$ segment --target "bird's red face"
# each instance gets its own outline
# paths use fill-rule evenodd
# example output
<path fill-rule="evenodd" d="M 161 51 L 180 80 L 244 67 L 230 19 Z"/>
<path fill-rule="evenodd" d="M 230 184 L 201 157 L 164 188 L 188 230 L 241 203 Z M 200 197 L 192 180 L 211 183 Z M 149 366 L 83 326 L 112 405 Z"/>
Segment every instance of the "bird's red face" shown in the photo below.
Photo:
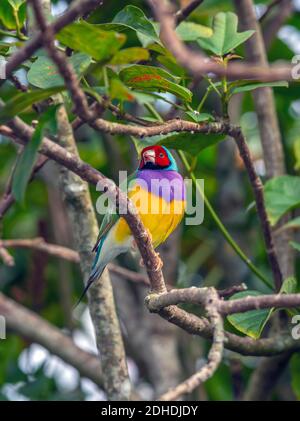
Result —
<path fill-rule="evenodd" d="M 171 164 L 171 162 L 166 151 L 163 147 L 158 145 L 153 145 L 155 146 L 150 146 L 143 149 L 141 153 L 141 159 L 139 167 L 140 170 L 145 169 L 163 169 L 167 167 Z"/>

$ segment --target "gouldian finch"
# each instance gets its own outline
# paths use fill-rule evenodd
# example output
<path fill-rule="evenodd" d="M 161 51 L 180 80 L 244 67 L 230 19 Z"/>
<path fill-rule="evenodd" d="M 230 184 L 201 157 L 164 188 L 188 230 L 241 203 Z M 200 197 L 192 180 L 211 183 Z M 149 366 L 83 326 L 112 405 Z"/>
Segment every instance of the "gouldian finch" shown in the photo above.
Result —
<path fill-rule="evenodd" d="M 139 167 L 132 176 L 127 179 L 130 180 L 127 194 L 135 206 L 139 214 L 144 225 L 148 230 L 151 236 L 154 247 L 156 247 L 166 240 L 183 218 L 185 207 L 186 194 L 184 181 L 178 170 L 176 162 L 169 150 L 163 146 L 155 145 L 144 148 L 141 153 L 140 162 Z M 120 254 L 129 251 L 135 244 L 133 236 L 124 218 L 117 214 L 107 213 L 102 222 L 98 238 L 93 250 L 96 254 L 90 276 L 86 285 L 85 292 L 94 281 L 99 278 L 106 265 Z"/>

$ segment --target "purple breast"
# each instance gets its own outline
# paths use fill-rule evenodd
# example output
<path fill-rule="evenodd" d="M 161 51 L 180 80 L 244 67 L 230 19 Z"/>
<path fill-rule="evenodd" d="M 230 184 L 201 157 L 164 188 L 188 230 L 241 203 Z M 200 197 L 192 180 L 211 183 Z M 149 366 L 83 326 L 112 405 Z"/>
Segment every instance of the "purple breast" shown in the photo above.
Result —
<path fill-rule="evenodd" d="M 184 201 L 186 196 L 185 186 L 184 181 L 182 177 L 179 173 L 175 171 L 151 170 L 143 170 L 137 172 L 137 180 L 141 187 L 145 189 L 155 195 L 161 197 L 168 202 L 175 200 L 180 200 Z"/>

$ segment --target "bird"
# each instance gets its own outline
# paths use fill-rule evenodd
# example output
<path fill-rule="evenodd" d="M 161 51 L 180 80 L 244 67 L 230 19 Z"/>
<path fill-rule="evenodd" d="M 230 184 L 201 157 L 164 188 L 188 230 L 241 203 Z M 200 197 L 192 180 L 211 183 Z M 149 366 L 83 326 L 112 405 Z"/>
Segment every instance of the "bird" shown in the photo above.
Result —
<path fill-rule="evenodd" d="M 127 195 L 134 205 L 141 219 L 151 238 L 154 248 L 156 248 L 167 239 L 181 221 L 184 215 L 186 202 L 186 192 L 184 180 L 179 171 L 175 160 L 171 153 L 164 145 L 152 145 L 142 149 L 138 168 L 128 179 L 128 188 Z M 121 254 L 136 248 L 134 238 L 124 217 L 116 213 L 112 214 L 108 212 L 103 219 L 97 240 L 93 250 L 96 253 L 90 274 L 79 302 L 85 294 L 94 281 L 100 277 L 107 264 Z"/>

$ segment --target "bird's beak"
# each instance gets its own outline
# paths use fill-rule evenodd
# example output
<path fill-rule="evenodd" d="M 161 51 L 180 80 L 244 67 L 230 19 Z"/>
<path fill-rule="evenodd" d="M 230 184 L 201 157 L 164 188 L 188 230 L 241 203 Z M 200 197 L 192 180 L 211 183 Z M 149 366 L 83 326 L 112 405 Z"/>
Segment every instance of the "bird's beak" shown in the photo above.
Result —
<path fill-rule="evenodd" d="M 143 154 L 143 158 L 144 164 L 148 163 L 149 162 L 155 164 L 155 151 L 150 149 L 150 150 L 145 151 Z"/>

